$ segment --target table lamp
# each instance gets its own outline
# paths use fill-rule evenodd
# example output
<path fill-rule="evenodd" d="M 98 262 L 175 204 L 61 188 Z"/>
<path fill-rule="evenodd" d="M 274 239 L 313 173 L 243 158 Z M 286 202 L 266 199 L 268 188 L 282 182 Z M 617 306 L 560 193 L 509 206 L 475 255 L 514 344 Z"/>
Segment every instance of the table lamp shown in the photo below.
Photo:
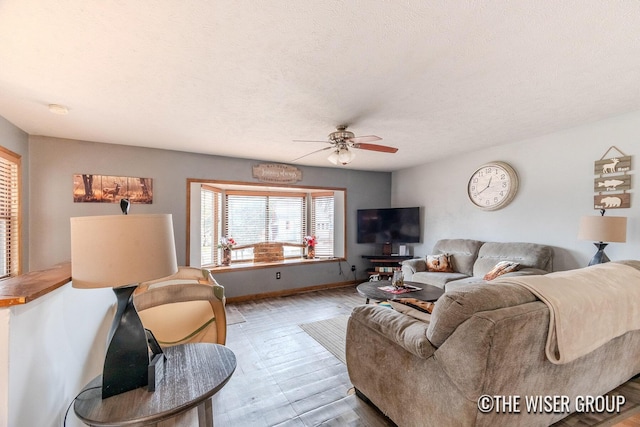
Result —
<path fill-rule="evenodd" d="M 145 215 L 118 215 L 77 217 L 71 218 L 71 247 L 72 287 L 77 288 L 98 288 L 111 287 L 116 295 L 117 307 L 108 337 L 103 373 L 102 399 L 148 385 L 149 350 L 145 330 L 133 303 L 132 295 L 139 283 L 172 275 L 178 271 L 176 258 L 172 218 L 171 214 L 149 214 Z"/>
<path fill-rule="evenodd" d="M 608 243 L 604 242 L 626 242 L 626 231 L 627 217 L 622 217 L 604 216 L 604 210 L 601 210 L 601 216 L 585 216 L 581 218 L 578 239 L 595 241 L 594 244 L 598 249 L 596 253 L 588 264 L 589 266 L 608 262 L 610 261 L 604 250 Z"/>

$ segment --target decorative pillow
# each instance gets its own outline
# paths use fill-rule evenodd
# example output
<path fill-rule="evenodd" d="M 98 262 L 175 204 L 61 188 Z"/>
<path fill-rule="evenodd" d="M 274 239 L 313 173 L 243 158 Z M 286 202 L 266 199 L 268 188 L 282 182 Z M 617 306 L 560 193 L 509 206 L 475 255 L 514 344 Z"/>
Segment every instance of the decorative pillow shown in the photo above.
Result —
<path fill-rule="evenodd" d="M 396 298 L 392 301 L 398 302 L 424 312 L 428 313 L 432 313 L 435 304 L 432 302 L 421 300 L 414 298 L 405 297 L 403 298 Z"/>
<path fill-rule="evenodd" d="M 520 264 L 515 262 L 509 261 L 501 261 L 494 266 L 490 271 L 486 273 L 483 279 L 487 281 L 490 281 L 502 275 L 513 271 L 517 271 L 520 267 Z"/>
<path fill-rule="evenodd" d="M 431 318 L 431 314 L 415 308 L 409 305 L 400 302 L 399 303 L 397 299 L 393 300 L 388 301 L 392 308 L 399 312 L 424 322 L 429 322 Z"/>
<path fill-rule="evenodd" d="M 427 270 L 431 272 L 454 272 L 453 267 L 451 261 L 450 255 L 444 254 L 437 255 L 427 255 L 426 260 Z"/>

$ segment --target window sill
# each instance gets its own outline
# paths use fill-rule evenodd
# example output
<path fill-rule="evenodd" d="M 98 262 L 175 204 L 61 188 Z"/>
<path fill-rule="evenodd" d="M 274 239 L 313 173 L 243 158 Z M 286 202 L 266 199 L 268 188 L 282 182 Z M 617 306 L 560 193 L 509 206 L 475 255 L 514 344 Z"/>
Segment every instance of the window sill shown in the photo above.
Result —
<path fill-rule="evenodd" d="M 345 261 L 345 258 L 333 257 L 335 258 L 296 259 L 290 259 L 276 262 L 254 263 L 239 263 L 228 266 L 202 266 L 212 272 L 224 273 L 249 270 L 287 266 L 309 264 L 313 264 L 331 262 L 338 262 Z"/>

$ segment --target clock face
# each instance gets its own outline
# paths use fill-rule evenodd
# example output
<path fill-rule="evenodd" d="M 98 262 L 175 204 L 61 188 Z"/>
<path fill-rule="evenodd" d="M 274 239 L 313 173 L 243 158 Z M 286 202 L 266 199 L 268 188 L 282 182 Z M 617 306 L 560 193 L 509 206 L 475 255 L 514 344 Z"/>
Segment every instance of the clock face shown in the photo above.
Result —
<path fill-rule="evenodd" d="M 468 196 L 471 202 L 478 207 L 485 210 L 496 210 L 505 206 L 511 202 L 515 196 L 518 186 L 518 179 L 515 170 L 509 165 L 503 162 L 493 162 L 484 165 L 477 169 L 472 175 L 469 180 L 468 187 Z"/>

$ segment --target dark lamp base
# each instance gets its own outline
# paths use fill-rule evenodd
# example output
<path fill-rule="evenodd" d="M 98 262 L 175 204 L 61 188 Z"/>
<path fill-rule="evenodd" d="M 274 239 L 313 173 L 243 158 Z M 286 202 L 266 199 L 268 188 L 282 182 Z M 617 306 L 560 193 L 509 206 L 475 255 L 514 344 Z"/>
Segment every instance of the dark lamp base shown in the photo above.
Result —
<path fill-rule="evenodd" d="M 141 387 L 147 386 L 148 380 L 149 352 L 145 330 L 133 303 L 132 295 L 138 285 L 117 288 L 113 289 L 117 299 L 117 308 L 109 335 L 103 373 L 102 399 Z"/>
<path fill-rule="evenodd" d="M 597 243 L 593 244 L 598 248 L 598 250 L 589 263 L 588 266 L 605 263 L 610 261 L 610 260 L 604 251 L 605 247 L 609 244 L 606 243 L 601 242 Z"/>

